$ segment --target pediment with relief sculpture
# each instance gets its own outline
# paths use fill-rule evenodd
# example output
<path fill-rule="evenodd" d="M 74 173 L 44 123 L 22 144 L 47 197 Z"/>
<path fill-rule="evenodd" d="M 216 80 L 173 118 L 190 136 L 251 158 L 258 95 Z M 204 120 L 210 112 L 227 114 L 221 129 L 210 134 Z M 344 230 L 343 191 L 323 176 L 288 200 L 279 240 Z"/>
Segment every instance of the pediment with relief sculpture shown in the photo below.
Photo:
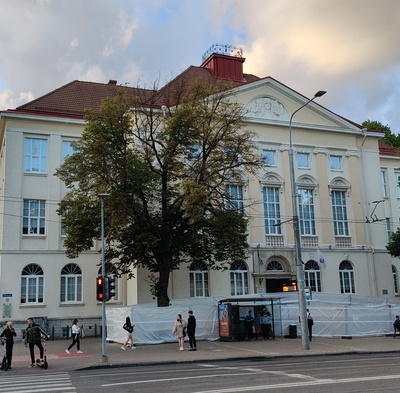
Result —
<path fill-rule="evenodd" d="M 252 100 L 245 106 L 244 110 L 245 114 L 244 116 L 250 118 L 255 118 L 275 120 L 282 120 L 286 121 L 289 120 L 288 112 L 284 106 L 281 102 L 272 97 L 259 97 Z"/>

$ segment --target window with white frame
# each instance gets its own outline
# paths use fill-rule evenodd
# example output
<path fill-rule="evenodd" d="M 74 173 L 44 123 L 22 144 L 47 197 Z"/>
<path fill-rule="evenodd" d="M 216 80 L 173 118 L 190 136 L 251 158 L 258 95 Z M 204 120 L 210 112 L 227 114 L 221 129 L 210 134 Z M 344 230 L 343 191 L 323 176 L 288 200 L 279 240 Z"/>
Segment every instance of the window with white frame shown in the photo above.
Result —
<path fill-rule="evenodd" d="M 24 170 L 27 173 L 39 173 L 43 174 L 47 173 L 47 139 L 39 138 L 25 137 L 25 143 Z"/>
<path fill-rule="evenodd" d="M 397 190 L 397 198 L 400 198 L 400 173 L 395 173 L 396 188 Z"/>
<path fill-rule="evenodd" d="M 61 272 L 60 300 L 60 302 L 82 302 L 82 273 L 80 268 L 77 264 L 71 263 L 64 266 Z"/>
<path fill-rule="evenodd" d="M 300 229 L 301 235 L 316 235 L 315 222 L 314 210 L 313 195 L 313 189 L 298 188 L 298 197 L 300 224 Z"/>
<path fill-rule="evenodd" d="M 276 166 L 276 152 L 273 150 L 263 150 L 262 153 L 262 158 L 266 166 Z"/>
<path fill-rule="evenodd" d="M 45 235 L 45 200 L 34 200 L 28 199 L 23 201 L 23 228 L 22 233 L 25 235 Z"/>
<path fill-rule="evenodd" d="M 341 293 L 355 293 L 355 288 L 354 275 L 353 266 L 351 262 L 346 260 L 340 263 L 339 268 L 340 285 Z"/>
<path fill-rule="evenodd" d="M 267 235 L 276 234 L 281 234 L 281 230 L 280 221 L 281 221 L 280 214 L 279 187 L 263 187 L 263 200 L 264 208 L 265 226 L 265 230 Z"/>
<path fill-rule="evenodd" d="M 399 293 L 398 276 L 396 267 L 393 264 L 392 267 L 392 274 L 394 287 L 394 291 L 397 295 Z"/>
<path fill-rule="evenodd" d="M 246 264 L 243 262 L 235 262 L 231 264 L 230 272 L 231 294 L 232 296 L 243 295 L 248 294 L 248 273 Z"/>
<path fill-rule="evenodd" d="M 190 266 L 189 270 L 190 278 L 190 297 L 209 297 L 208 288 L 208 271 L 206 265 L 202 262 L 193 262 Z"/>
<path fill-rule="evenodd" d="M 335 236 L 349 236 L 348 222 L 346 200 L 346 191 L 332 191 L 332 195 L 331 198 L 332 202 L 333 218 L 334 232 Z"/>
<path fill-rule="evenodd" d="M 23 304 L 40 304 L 44 302 L 44 274 L 42 269 L 39 265 L 35 264 L 29 264 L 23 269 L 21 277 L 21 297 L 20 302 Z"/>
<path fill-rule="evenodd" d="M 387 239 L 387 243 L 390 243 L 391 241 L 392 232 L 391 229 L 391 225 L 390 218 L 386 218 L 385 220 L 386 224 L 386 231 Z"/>
<path fill-rule="evenodd" d="M 332 154 L 329 158 L 330 165 L 330 169 L 333 170 L 341 170 L 342 168 L 342 161 L 341 163 L 342 158 L 341 156 L 333 155 Z"/>
<path fill-rule="evenodd" d="M 67 140 L 63 140 L 62 143 L 62 161 L 60 162 L 64 163 L 67 157 L 71 156 L 74 154 L 74 150 L 72 146 L 72 141 Z"/>
<path fill-rule="evenodd" d="M 296 158 L 297 156 L 297 162 L 298 168 L 309 168 L 309 154 L 307 153 L 297 153 Z"/>
<path fill-rule="evenodd" d="M 387 198 L 387 188 L 386 175 L 386 171 L 381 171 L 381 178 L 382 192 L 383 198 Z"/>
<path fill-rule="evenodd" d="M 305 285 L 311 289 L 311 291 L 316 292 L 321 292 L 321 284 L 320 269 L 318 264 L 316 261 L 310 260 L 305 265 Z"/>
<path fill-rule="evenodd" d="M 243 192 L 243 188 L 241 185 L 237 185 L 229 184 L 230 185 L 226 185 L 226 200 L 227 208 L 229 209 L 233 209 L 239 211 L 240 213 L 244 213 Z"/>

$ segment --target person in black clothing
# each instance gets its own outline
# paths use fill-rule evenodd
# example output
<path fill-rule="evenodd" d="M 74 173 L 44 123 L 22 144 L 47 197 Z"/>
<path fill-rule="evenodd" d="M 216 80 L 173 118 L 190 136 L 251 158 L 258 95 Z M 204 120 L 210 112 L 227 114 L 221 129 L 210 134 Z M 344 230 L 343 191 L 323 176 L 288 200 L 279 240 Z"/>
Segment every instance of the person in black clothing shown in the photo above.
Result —
<path fill-rule="evenodd" d="M 193 311 L 189 310 L 191 311 L 188 311 L 187 333 L 189 338 L 190 347 L 189 351 L 196 351 L 196 343 L 195 334 L 196 324 L 196 320 L 193 314 Z"/>
<path fill-rule="evenodd" d="M 309 341 L 312 341 L 312 328 L 314 324 L 313 318 L 308 308 L 307 310 L 307 323 L 309 335 Z"/>
<path fill-rule="evenodd" d="M 396 332 L 397 330 L 400 334 L 400 319 L 399 315 L 396 315 L 396 318 L 393 324 L 394 330 L 394 338 L 396 338 Z"/>
<path fill-rule="evenodd" d="M 7 359 L 8 370 L 9 369 L 11 369 L 12 359 L 12 355 L 14 342 L 14 338 L 16 335 L 16 333 L 13 326 L 13 321 L 8 321 L 10 322 L 7 322 L 5 330 L 1 333 L 0 337 L 5 337 L 6 359 L 3 359 L 1 366 L 3 369 L 5 360 Z"/>
<path fill-rule="evenodd" d="M 45 335 L 48 339 L 50 336 L 38 325 L 34 323 L 34 319 L 31 317 L 27 318 L 28 326 L 25 332 L 25 346 L 29 346 L 31 360 L 31 364 L 27 367 L 31 368 L 35 366 L 35 361 L 34 350 L 35 344 L 39 348 L 40 354 L 40 364 L 44 366 L 44 349 L 41 342 L 41 335 Z"/>

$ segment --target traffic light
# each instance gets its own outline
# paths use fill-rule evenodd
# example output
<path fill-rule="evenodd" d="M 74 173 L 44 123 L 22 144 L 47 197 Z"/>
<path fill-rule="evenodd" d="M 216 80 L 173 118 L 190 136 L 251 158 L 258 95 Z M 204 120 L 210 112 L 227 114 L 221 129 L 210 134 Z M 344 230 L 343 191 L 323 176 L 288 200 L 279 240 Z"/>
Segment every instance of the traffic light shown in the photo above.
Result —
<path fill-rule="evenodd" d="M 115 296 L 115 278 L 113 277 L 105 277 L 105 279 L 106 301 L 109 301 L 111 298 Z"/>
<path fill-rule="evenodd" d="M 97 296 L 97 300 L 101 302 L 105 301 L 104 300 L 104 278 L 102 277 L 98 277 L 96 278 Z"/>

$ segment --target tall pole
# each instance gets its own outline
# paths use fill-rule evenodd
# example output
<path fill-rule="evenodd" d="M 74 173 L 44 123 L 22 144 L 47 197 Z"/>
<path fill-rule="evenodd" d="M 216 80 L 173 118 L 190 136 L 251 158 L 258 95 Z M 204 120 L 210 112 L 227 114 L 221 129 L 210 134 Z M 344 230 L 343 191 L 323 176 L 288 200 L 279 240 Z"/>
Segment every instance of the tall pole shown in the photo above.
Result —
<path fill-rule="evenodd" d="M 101 251 L 102 259 L 102 267 L 103 289 L 102 312 L 102 352 L 101 363 L 108 363 L 108 360 L 106 350 L 106 314 L 105 301 L 106 297 L 105 279 L 106 274 L 105 269 L 105 247 L 104 224 L 104 201 L 106 197 L 107 199 L 108 194 L 97 194 L 101 200 L 101 245 L 102 253 Z"/>
<path fill-rule="evenodd" d="M 289 136 L 290 140 L 289 157 L 291 188 L 292 199 L 293 219 L 293 225 L 295 245 L 295 257 L 297 272 L 297 279 L 298 297 L 300 321 L 302 344 L 304 350 L 309 350 L 310 346 L 308 332 L 305 287 L 305 278 L 303 264 L 302 260 L 301 241 L 297 201 L 297 194 L 295 177 L 292 138 L 292 122 L 294 115 L 316 98 L 320 97 L 326 93 L 325 91 L 318 91 L 315 95 L 293 113 L 290 118 L 289 125 Z"/>

